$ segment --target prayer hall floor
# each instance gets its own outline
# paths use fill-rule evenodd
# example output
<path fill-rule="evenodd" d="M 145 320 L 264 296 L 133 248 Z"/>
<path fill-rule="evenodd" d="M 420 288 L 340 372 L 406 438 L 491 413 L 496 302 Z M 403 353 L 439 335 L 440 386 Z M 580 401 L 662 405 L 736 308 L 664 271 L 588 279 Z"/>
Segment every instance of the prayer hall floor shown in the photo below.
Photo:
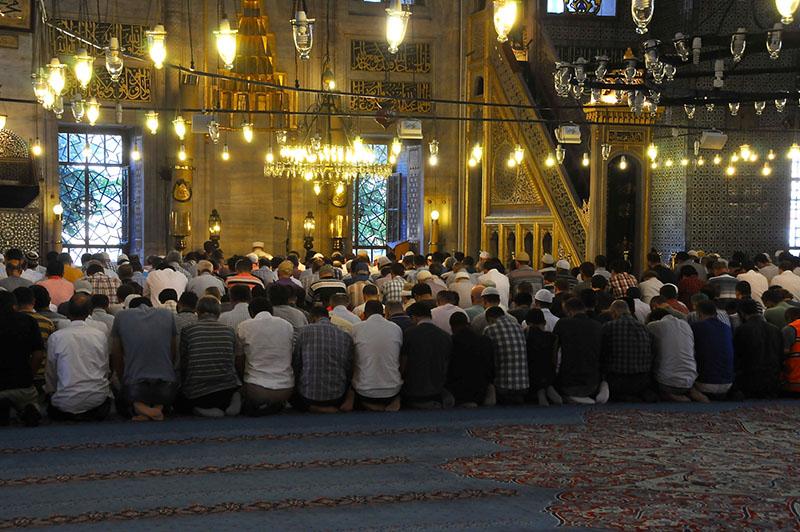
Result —
<path fill-rule="evenodd" d="M 0 429 L 0 528 L 28 528 L 176 530 L 196 529 L 353 530 L 531 529 L 576 528 L 799 529 L 800 520 L 800 403 L 778 401 L 707 404 L 606 405 L 601 407 L 534 407 L 333 415 L 285 414 L 269 418 L 171 419 L 163 423 L 104 422 L 77 425 L 53 424 L 34 429 Z"/>

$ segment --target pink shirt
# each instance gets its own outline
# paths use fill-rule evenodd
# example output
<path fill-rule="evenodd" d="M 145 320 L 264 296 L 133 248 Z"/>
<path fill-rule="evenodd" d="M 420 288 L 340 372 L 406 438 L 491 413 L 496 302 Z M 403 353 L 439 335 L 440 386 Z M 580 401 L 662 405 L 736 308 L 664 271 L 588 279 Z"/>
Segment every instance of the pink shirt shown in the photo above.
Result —
<path fill-rule="evenodd" d="M 48 292 L 50 296 L 52 304 L 56 306 L 68 301 L 74 293 L 74 285 L 68 281 L 61 277 L 55 276 L 51 276 L 35 284 L 37 284 L 44 287 Z"/>

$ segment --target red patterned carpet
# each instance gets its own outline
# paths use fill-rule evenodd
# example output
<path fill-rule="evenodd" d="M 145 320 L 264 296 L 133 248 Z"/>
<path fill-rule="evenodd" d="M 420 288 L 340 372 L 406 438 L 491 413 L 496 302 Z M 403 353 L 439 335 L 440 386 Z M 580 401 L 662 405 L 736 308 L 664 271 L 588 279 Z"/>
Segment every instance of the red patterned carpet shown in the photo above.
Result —
<path fill-rule="evenodd" d="M 584 425 L 508 425 L 470 430 L 473 436 L 495 442 L 511 449 L 486 456 L 457 459 L 448 463 L 446 469 L 465 476 L 561 490 L 555 503 L 547 508 L 564 526 L 619 529 L 679 528 L 687 530 L 740 529 L 800 530 L 800 408 L 792 405 L 748 408 L 712 413 L 668 412 L 629 410 L 589 411 Z"/>

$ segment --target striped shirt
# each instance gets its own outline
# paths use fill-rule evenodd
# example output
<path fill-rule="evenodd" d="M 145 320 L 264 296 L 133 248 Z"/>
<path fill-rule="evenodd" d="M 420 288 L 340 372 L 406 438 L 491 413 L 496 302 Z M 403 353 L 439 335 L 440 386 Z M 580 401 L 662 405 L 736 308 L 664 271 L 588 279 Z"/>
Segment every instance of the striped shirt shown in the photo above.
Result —
<path fill-rule="evenodd" d="M 45 350 L 47 349 L 47 343 L 49 338 L 56 330 L 53 321 L 38 313 L 33 311 L 23 311 L 21 312 L 32 317 L 36 320 Z M 33 379 L 43 381 L 45 378 L 45 365 L 43 360 L 42 365 L 37 369 Z"/>
<path fill-rule="evenodd" d="M 190 400 L 216 392 L 231 389 L 240 385 L 234 364 L 236 342 L 234 330 L 220 323 L 214 318 L 203 317 L 194 324 L 186 326 L 181 332 L 180 347 L 182 383 L 182 394 Z"/>

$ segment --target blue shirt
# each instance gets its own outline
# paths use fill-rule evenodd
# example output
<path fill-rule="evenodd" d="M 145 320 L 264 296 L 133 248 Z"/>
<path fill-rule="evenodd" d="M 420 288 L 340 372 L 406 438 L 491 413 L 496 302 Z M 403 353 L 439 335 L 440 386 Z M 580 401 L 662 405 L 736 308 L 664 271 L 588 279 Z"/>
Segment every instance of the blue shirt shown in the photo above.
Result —
<path fill-rule="evenodd" d="M 698 373 L 697 382 L 708 384 L 725 384 L 732 383 L 734 379 L 734 364 L 732 331 L 730 327 L 717 319 L 706 319 L 690 324 L 694 334 L 695 357 Z"/>

